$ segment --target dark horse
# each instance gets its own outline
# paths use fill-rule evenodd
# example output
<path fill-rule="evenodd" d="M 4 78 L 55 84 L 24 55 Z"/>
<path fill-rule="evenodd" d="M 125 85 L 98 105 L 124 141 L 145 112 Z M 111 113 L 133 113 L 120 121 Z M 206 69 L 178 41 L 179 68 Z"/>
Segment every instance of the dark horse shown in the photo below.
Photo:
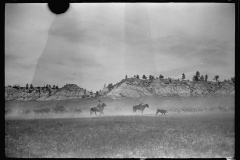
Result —
<path fill-rule="evenodd" d="M 147 104 L 143 104 L 145 105 L 137 105 L 133 106 L 133 112 L 136 112 L 137 110 L 141 110 L 143 114 L 143 110 L 147 107 L 149 108 L 149 105 Z"/>
<path fill-rule="evenodd" d="M 165 115 L 166 117 L 165 112 L 166 114 L 167 110 L 159 109 L 157 109 L 156 116 L 159 112 L 163 114 L 161 115 Z"/>
<path fill-rule="evenodd" d="M 93 113 L 94 111 L 96 116 L 96 112 L 100 112 L 100 117 L 103 112 L 104 115 L 103 110 L 105 106 L 106 108 L 106 104 L 104 102 L 102 105 L 98 105 L 98 107 L 94 107 L 90 109 L 90 117 L 92 113 Z"/>

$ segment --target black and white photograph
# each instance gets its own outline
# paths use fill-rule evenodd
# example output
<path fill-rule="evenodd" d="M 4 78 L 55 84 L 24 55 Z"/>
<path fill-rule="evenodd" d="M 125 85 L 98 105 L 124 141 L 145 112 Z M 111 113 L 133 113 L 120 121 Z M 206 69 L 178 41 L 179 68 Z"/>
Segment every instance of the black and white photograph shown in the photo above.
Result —
<path fill-rule="evenodd" d="M 5 3 L 4 27 L 5 87 L 5 157 L 14 158 L 163 158 L 235 158 L 235 34 L 236 3 L 205 2 L 173 3 L 166 2 L 130 3 L 61 3 Z"/>

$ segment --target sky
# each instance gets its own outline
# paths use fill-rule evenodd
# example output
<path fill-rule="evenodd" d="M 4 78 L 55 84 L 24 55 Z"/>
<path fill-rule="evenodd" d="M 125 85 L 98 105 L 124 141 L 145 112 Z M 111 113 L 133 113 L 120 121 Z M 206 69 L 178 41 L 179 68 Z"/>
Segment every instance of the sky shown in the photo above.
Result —
<path fill-rule="evenodd" d="M 126 77 L 124 76 L 132 77 L 138 74 L 140 77 L 152 75 L 158 77 L 161 73 L 165 78 L 169 77 L 181 79 L 183 72 L 186 76 L 186 79 L 192 80 L 193 76 L 198 70 L 202 76 L 208 75 L 208 80 L 213 80 L 215 75 L 219 75 L 219 80 L 229 79 L 235 75 L 235 4 L 231 3 L 112 3 L 87 3 L 71 4 L 68 10 L 64 14 L 56 15 L 49 10 L 47 4 L 42 3 L 36 4 L 5 4 L 5 86 L 17 84 L 24 87 L 27 83 L 36 86 L 43 86 L 47 84 L 54 85 L 61 87 L 67 84 L 77 84 L 78 86 L 95 92 L 103 89 L 104 84 L 117 83 Z"/>

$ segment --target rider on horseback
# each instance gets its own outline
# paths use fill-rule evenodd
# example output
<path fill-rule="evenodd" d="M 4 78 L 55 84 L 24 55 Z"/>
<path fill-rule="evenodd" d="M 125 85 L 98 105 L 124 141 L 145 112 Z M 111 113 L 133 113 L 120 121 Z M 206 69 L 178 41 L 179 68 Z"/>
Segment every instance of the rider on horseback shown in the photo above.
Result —
<path fill-rule="evenodd" d="M 143 103 L 142 104 L 142 99 L 140 99 L 140 105 L 139 103 L 140 107 Z"/>
<path fill-rule="evenodd" d="M 97 107 L 100 107 L 101 103 L 101 101 L 99 99 Z"/>

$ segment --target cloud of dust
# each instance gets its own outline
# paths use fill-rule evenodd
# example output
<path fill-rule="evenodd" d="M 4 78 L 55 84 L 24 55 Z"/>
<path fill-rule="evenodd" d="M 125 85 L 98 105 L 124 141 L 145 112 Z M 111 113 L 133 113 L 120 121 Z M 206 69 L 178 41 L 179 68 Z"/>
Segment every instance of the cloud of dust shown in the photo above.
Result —
<path fill-rule="evenodd" d="M 149 108 L 144 108 L 143 115 L 155 115 L 157 109 L 164 109 L 166 110 L 180 108 L 180 109 L 185 108 L 200 108 L 215 107 L 213 108 L 222 107 L 226 108 L 229 107 L 235 107 L 235 100 L 233 96 L 231 97 L 187 97 L 182 98 L 178 97 L 174 98 L 169 97 L 163 98 L 165 97 L 152 97 L 144 98 L 143 101 L 144 104 L 149 104 Z M 91 105 L 87 108 L 83 109 L 82 113 L 74 113 L 70 112 L 62 113 L 51 113 L 43 115 L 35 115 L 32 108 L 31 113 L 27 115 L 22 115 L 17 112 L 25 108 L 21 107 L 16 103 L 10 108 L 12 112 L 6 115 L 5 118 L 28 119 L 40 119 L 63 118 L 87 118 L 96 117 L 95 113 L 90 114 Z M 123 99 L 125 100 L 111 101 L 106 101 L 106 106 L 103 111 L 105 113 L 101 115 L 101 117 L 106 116 L 111 116 L 138 115 L 142 115 L 141 110 L 133 113 L 133 106 L 139 104 L 138 99 Z M 97 117 L 99 117 L 101 113 L 97 112 Z"/>

